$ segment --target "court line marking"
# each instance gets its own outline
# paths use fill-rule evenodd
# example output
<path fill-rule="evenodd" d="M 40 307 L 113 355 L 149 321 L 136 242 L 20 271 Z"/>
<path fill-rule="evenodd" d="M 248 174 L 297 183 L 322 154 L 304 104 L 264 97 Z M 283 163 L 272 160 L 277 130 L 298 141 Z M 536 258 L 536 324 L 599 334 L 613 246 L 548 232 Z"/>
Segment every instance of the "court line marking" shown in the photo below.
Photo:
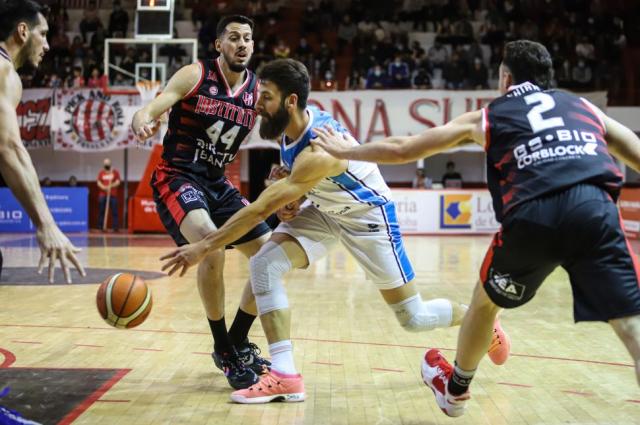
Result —
<path fill-rule="evenodd" d="M 106 382 L 99 388 L 86 398 L 62 419 L 57 425 L 69 425 L 83 413 L 93 404 L 99 399 L 113 386 L 132 370 L 130 369 L 120 369 Z"/>
<path fill-rule="evenodd" d="M 635 368 L 635 365 L 626 363 L 581 359 L 562 357 L 537 355 L 517 353 L 511 353 L 510 357 L 518 357 L 545 360 L 552 360 L 611 366 Z M 302 341 L 335 343 L 398 348 L 407 348 L 424 349 L 428 346 L 423 346 L 383 343 L 343 340 L 321 339 L 297 337 L 292 337 L 292 340 Z M 76 326 L 44 325 L 16 324 L 0 324 L 0 327 L 37 328 L 70 329 L 93 330 L 106 330 L 113 331 L 112 327 Z M 210 335 L 210 332 L 182 331 L 155 329 L 128 329 L 128 331 L 135 332 L 167 333 L 174 334 L 197 335 Z M 429 347 L 445 351 L 455 351 L 455 348 L 435 347 Z M 251 338 L 265 338 L 265 335 L 250 335 Z"/>

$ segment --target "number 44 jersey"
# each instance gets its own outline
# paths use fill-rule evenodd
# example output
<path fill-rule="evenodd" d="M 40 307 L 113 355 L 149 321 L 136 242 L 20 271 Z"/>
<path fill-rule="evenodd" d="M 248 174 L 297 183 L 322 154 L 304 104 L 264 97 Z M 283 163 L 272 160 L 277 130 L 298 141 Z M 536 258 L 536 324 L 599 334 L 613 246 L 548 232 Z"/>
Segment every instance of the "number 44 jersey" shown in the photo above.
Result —
<path fill-rule="evenodd" d="M 528 82 L 510 88 L 506 94 L 490 103 L 483 111 L 483 125 L 485 132 L 485 148 L 487 155 L 487 176 L 489 189 L 492 195 L 496 217 L 500 221 L 512 209 L 523 202 L 582 183 L 597 185 L 607 191 L 616 200 L 623 180 L 622 175 L 608 151 L 605 139 L 606 129 L 594 106 L 585 99 L 557 90 L 544 90 Z"/>
<path fill-rule="evenodd" d="M 181 100 L 172 107 L 169 117 L 169 127 L 163 141 L 163 159 L 171 166 L 202 177 L 213 178 L 223 176 L 225 165 L 233 161 L 241 144 L 249 134 L 256 122 L 255 102 L 257 98 L 258 79 L 253 72 L 246 70 L 244 81 L 233 93 L 221 69 L 218 59 L 199 62 L 201 73 L 198 84 Z"/>

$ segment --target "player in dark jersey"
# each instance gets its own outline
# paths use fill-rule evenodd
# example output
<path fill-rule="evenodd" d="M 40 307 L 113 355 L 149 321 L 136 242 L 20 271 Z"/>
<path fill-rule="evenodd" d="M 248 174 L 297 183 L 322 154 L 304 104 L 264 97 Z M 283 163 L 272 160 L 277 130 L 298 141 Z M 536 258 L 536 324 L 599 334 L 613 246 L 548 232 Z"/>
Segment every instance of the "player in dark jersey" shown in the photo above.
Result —
<path fill-rule="evenodd" d="M 150 103 L 135 114 L 132 127 L 138 138 L 144 140 L 157 131 L 159 117 L 170 109 L 168 131 L 164 137 L 162 161 L 154 171 L 152 182 L 157 209 L 164 226 L 178 245 L 196 242 L 225 223 L 227 219 L 248 203 L 224 175 L 225 165 L 233 161 L 241 144 L 255 124 L 255 105 L 258 81 L 254 73 L 247 69 L 253 50 L 253 22 L 247 17 L 236 15 L 222 18 L 217 25 L 216 49 L 220 54 L 217 59 L 202 61 L 183 67 L 171 78 L 163 92 Z M 224 371 L 231 386 L 237 389 L 253 385 L 269 362 L 259 357 L 257 347 L 247 341 L 248 331 L 256 316 L 255 305 L 250 287 L 246 286 L 237 314 L 228 333 L 224 316 L 224 285 L 223 280 L 224 250 L 218 250 L 207 257 L 197 270 L 198 287 L 214 340 L 213 358 L 216 365 Z M 247 257 L 254 255 L 271 234 L 267 224 L 261 223 L 246 235 L 232 244 Z"/>
<path fill-rule="evenodd" d="M 36 236 L 41 252 L 39 272 L 48 264 L 49 280 L 53 284 L 55 263 L 60 261 L 66 283 L 71 283 L 69 264 L 73 266 L 84 276 L 84 271 L 76 256 L 78 250 L 60 230 L 54 220 L 45 201 L 33 163 L 22 142 L 16 110 L 22 95 L 22 83 L 16 70 L 26 64 L 38 67 L 49 47 L 47 40 L 48 25 L 44 15 L 44 7 L 32 0 L 2 0 L 0 4 L 0 171 L 9 188 L 28 214 L 36 228 Z M 2 267 L 2 254 L 0 250 L 0 272 Z"/>
<path fill-rule="evenodd" d="M 557 90 L 547 90 L 552 72 L 552 59 L 543 45 L 520 39 L 506 44 L 500 71 L 500 97 L 481 110 L 464 114 L 447 124 L 414 136 L 389 138 L 377 143 L 354 147 L 332 131 L 319 130 L 316 144 L 338 158 L 389 163 L 404 163 L 430 156 L 469 141 L 483 145 L 486 150 L 489 186 L 497 218 L 502 225 L 486 255 L 471 303 L 460 330 L 455 366 L 450 365 L 437 349 L 427 351 L 422 362 L 423 381 L 434 391 L 438 405 L 448 416 L 461 416 L 469 396 L 468 387 L 479 363 L 490 343 L 493 322 L 500 309 L 517 307 L 529 301 L 545 279 L 556 267 L 561 266 L 568 272 L 574 296 L 574 317 L 576 321 L 604 321 L 611 325 L 632 356 L 640 385 L 640 287 L 636 258 L 625 237 L 615 202 L 622 182 L 622 177 L 609 151 L 636 170 L 640 170 L 640 139 L 629 129 L 607 116 L 586 100 Z"/>

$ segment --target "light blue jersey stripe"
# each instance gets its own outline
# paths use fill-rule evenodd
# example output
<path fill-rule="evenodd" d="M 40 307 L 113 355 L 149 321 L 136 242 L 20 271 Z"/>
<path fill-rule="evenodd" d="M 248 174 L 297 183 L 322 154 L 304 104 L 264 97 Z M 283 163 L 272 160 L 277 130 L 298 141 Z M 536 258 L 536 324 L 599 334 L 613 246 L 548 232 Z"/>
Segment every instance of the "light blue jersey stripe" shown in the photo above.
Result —
<path fill-rule="evenodd" d="M 328 178 L 334 182 L 358 201 L 373 206 L 380 206 L 388 203 L 388 199 L 380 195 L 375 191 L 354 177 L 347 171 L 337 176 Z"/>
<path fill-rule="evenodd" d="M 395 206 L 392 201 L 380 206 L 387 228 L 387 232 L 391 241 L 394 255 L 398 266 L 403 277 L 405 284 L 415 278 L 415 274 L 405 251 L 395 210 Z"/>

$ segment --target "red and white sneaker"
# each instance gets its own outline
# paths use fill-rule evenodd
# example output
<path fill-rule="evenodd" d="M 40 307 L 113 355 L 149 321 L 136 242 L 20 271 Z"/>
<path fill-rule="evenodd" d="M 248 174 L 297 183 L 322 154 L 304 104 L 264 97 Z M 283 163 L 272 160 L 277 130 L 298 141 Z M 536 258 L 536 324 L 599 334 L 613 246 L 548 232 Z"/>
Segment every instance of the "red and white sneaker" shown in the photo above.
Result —
<path fill-rule="evenodd" d="M 248 404 L 254 404 L 267 403 L 273 401 L 296 402 L 301 402 L 305 400 L 305 393 L 303 380 L 301 374 L 289 375 L 281 373 L 272 369 L 268 372 L 262 375 L 257 383 L 245 389 L 236 391 L 231 394 L 231 400 L 237 403 Z"/>
<path fill-rule="evenodd" d="M 492 362 L 497 365 L 503 365 L 509 357 L 511 348 L 511 342 L 507 333 L 502 328 L 498 317 L 494 323 L 494 325 L 492 342 L 487 353 Z"/>
<path fill-rule="evenodd" d="M 435 349 L 431 349 L 426 352 L 421 364 L 422 376 L 424 383 L 433 391 L 438 405 L 445 414 L 451 417 L 457 417 L 464 414 L 466 401 L 470 398 L 469 390 L 460 396 L 454 396 L 448 393 L 447 386 L 453 372 L 453 366 L 447 361 L 439 350 Z"/>

